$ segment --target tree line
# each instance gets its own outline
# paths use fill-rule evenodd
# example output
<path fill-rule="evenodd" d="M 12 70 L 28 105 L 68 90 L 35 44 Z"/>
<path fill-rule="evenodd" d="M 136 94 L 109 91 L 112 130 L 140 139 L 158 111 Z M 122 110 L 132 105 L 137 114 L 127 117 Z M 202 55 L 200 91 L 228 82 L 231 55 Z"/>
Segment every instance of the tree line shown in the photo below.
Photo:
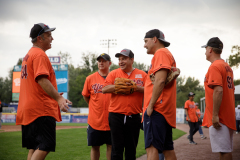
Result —
<path fill-rule="evenodd" d="M 68 64 L 69 86 L 68 99 L 73 102 L 73 107 L 87 107 L 87 103 L 84 100 L 81 93 L 83 89 L 84 84 L 86 77 L 98 70 L 97 59 L 98 54 L 90 52 L 82 53 L 82 63 L 75 67 L 72 63 L 71 59 L 71 55 L 68 53 L 59 52 L 58 55 L 61 56 L 61 64 Z M 200 85 L 200 81 L 192 77 L 185 77 L 181 76 L 177 78 L 177 108 L 183 108 L 185 102 L 188 98 L 188 93 L 193 92 L 196 94 L 194 100 L 196 102 L 200 103 L 200 98 L 204 97 L 205 95 L 204 87 Z M 7 104 L 12 102 L 12 74 L 13 70 L 10 70 L 7 78 L 0 77 L 0 97 L 1 101 Z M 231 67 L 238 67 L 240 63 L 240 46 L 233 46 L 231 51 L 236 53 L 229 56 L 228 62 Z M 148 71 L 148 66 L 143 63 L 134 62 L 133 67 L 144 71 Z M 110 71 L 119 68 L 118 64 L 111 63 L 113 64 L 110 67 Z M 240 79 L 236 79 L 238 80 L 234 80 L 234 85 L 240 84 Z M 23 59 L 19 59 L 16 65 L 21 65 Z"/>

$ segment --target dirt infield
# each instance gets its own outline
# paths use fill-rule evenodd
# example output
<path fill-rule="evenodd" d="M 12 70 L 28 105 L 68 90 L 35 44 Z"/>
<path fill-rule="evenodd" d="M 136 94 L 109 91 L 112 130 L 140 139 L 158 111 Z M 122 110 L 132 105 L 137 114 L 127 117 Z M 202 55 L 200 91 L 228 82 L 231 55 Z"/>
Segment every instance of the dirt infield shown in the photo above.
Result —
<path fill-rule="evenodd" d="M 194 141 L 198 144 L 196 145 L 189 144 L 187 137 L 188 133 L 178 139 L 174 141 L 174 149 L 178 160 L 218 160 L 219 158 L 219 154 L 217 153 L 212 153 L 209 136 L 209 132 L 208 128 L 203 128 L 203 132 L 206 137 L 207 135 L 207 139 L 202 140 L 198 132 L 194 135 Z M 233 150 L 232 157 L 233 155 L 233 160 L 240 160 L 240 134 L 235 134 L 235 132 L 234 131 L 233 140 Z M 189 132 L 189 126 L 186 124 L 177 124 L 177 129 L 179 129 L 187 133 Z M 138 158 L 136 159 L 138 160 L 146 160 L 148 156 L 144 155 Z"/>
<path fill-rule="evenodd" d="M 2 129 L 1 127 L 0 132 L 10 132 L 17 131 L 21 131 L 21 126 L 19 125 L 2 125 Z M 78 128 L 87 128 L 87 126 L 56 126 L 56 128 L 57 130 L 62 129 Z"/>

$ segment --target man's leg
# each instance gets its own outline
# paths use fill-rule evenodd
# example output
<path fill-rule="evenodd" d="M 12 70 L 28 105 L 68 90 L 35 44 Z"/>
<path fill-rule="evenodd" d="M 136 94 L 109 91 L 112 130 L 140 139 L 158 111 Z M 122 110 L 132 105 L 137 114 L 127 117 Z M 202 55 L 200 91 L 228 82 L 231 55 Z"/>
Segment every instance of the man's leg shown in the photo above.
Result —
<path fill-rule="evenodd" d="M 193 129 L 194 127 L 193 132 L 193 136 L 199 129 L 199 127 L 198 122 L 194 122 L 193 125 L 194 126 Z"/>
<path fill-rule="evenodd" d="M 33 149 L 29 149 L 27 160 L 31 160 L 33 154 L 35 150 Z"/>
<path fill-rule="evenodd" d="M 146 148 L 147 156 L 147 160 L 159 160 L 158 150 L 152 145 L 150 147 Z"/>
<path fill-rule="evenodd" d="M 232 153 L 231 152 L 229 153 L 224 153 L 220 152 L 220 160 L 232 160 Z"/>
<path fill-rule="evenodd" d="M 106 144 L 107 148 L 106 154 L 107 160 L 111 160 L 111 157 L 112 145 L 110 145 Z"/>
<path fill-rule="evenodd" d="M 163 152 L 165 159 L 166 160 L 177 160 L 176 155 L 174 151 L 175 150 L 164 150 Z"/>
<path fill-rule="evenodd" d="M 31 160 L 44 160 L 47 155 L 49 152 L 50 151 L 44 151 L 37 149 L 37 151 L 36 149 L 32 155 Z"/>
<path fill-rule="evenodd" d="M 129 117 L 129 116 L 126 117 L 126 121 L 124 129 L 124 133 L 125 147 L 125 160 L 129 160 L 136 159 L 136 150 L 138 142 L 140 129 L 141 125 L 141 119 L 139 114 L 135 115 L 133 115 Z"/>
<path fill-rule="evenodd" d="M 194 127 L 192 122 L 188 122 L 190 127 L 190 132 L 189 130 L 190 135 L 190 139 L 188 140 L 193 141 L 193 133 Z"/>
<path fill-rule="evenodd" d="M 110 112 L 109 115 L 109 124 L 111 131 L 112 147 L 111 160 L 121 160 L 123 159 L 124 143 L 124 117 L 125 115 L 114 113 Z"/>
<path fill-rule="evenodd" d="M 91 160 L 99 160 L 100 156 L 100 146 L 92 146 L 91 151 Z"/>
<path fill-rule="evenodd" d="M 240 120 L 236 120 L 236 124 L 237 132 L 240 132 L 240 126 L 239 128 L 240 122 Z"/>

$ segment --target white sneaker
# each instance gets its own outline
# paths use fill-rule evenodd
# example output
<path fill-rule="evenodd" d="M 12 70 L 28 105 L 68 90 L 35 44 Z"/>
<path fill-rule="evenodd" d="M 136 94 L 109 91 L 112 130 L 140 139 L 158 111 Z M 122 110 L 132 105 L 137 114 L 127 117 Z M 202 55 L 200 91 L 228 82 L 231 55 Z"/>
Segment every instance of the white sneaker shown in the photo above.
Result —
<path fill-rule="evenodd" d="M 238 132 L 235 133 L 238 134 Z"/>

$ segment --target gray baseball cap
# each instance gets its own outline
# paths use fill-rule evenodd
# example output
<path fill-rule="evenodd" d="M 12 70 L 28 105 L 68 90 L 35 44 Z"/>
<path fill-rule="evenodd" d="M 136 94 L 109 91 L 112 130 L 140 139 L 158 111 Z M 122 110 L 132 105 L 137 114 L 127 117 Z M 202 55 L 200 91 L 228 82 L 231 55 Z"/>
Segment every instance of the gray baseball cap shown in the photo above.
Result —
<path fill-rule="evenodd" d="M 30 37 L 33 39 L 37 37 L 43 33 L 51 31 L 53 31 L 57 28 L 53 27 L 55 28 L 50 28 L 49 26 L 43 23 L 37 23 L 39 24 L 34 24 L 34 25 L 31 30 L 30 33 Z"/>
<path fill-rule="evenodd" d="M 167 47 L 171 44 L 169 42 L 165 40 L 165 36 L 164 36 L 163 32 L 157 29 L 153 29 L 153 30 L 148 31 L 145 36 L 144 38 L 151 38 L 156 37 L 163 43 L 165 47 Z"/>
<path fill-rule="evenodd" d="M 128 56 L 126 57 L 134 58 L 134 55 L 132 51 L 128 49 L 123 49 L 120 53 L 116 53 L 115 57 L 119 57 L 121 55 Z"/>

